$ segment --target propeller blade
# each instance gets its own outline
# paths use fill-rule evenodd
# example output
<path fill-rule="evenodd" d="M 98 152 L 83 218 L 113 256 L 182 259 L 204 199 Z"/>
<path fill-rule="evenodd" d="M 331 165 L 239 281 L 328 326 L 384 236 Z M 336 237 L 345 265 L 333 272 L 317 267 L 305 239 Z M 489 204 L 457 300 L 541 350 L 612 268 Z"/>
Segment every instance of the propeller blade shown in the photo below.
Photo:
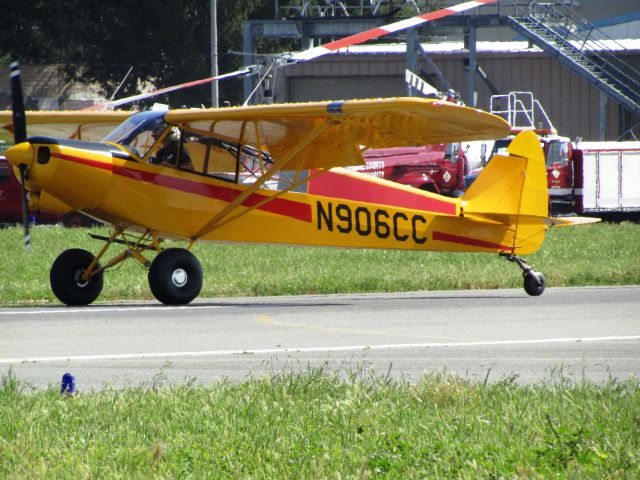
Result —
<path fill-rule="evenodd" d="M 12 110 L 14 137 L 14 143 L 17 144 L 27 141 L 26 124 L 26 118 L 21 81 L 21 74 L 18 62 L 13 62 L 10 67 L 11 71 L 10 75 L 11 81 Z M 25 184 L 28 177 L 28 168 L 26 164 L 19 164 L 20 178 L 22 186 L 22 216 L 24 231 L 24 236 L 25 248 L 28 254 L 30 250 L 29 210 L 27 191 Z"/>
<path fill-rule="evenodd" d="M 20 174 L 20 180 L 22 184 L 22 216 L 24 232 L 24 238 L 25 248 L 28 254 L 30 251 L 30 246 L 31 240 L 29 228 L 29 209 L 27 191 L 25 184 L 27 177 L 27 167 L 25 164 L 21 164 L 19 168 Z"/>
<path fill-rule="evenodd" d="M 11 71 L 10 75 L 11 81 L 12 109 L 14 136 L 14 143 L 17 144 L 26 141 L 27 137 L 26 128 L 26 119 L 21 80 L 21 74 L 18 62 L 13 62 L 10 67 Z"/>

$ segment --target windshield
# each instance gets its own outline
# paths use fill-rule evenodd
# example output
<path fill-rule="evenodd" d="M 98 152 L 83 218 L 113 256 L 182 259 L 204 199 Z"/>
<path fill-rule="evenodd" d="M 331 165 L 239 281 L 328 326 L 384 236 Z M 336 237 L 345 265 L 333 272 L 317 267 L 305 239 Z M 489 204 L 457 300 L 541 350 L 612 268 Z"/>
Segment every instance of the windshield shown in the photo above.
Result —
<path fill-rule="evenodd" d="M 568 164 L 568 143 L 561 140 L 556 140 L 549 142 L 546 154 L 546 164 L 548 168 L 554 165 L 564 165 Z"/>
<path fill-rule="evenodd" d="M 163 131 L 168 127 L 163 118 L 165 112 L 157 111 L 151 111 L 147 112 L 141 112 L 133 115 L 123 122 L 114 130 L 102 139 L 102 142 L 109 142 L 116 143 L 123 146 L 141 158 L 143 158 L 156 140 L 153 135 L 154 131 Z"/>
<path fill-rule="evenodd" d="M 455 143 L 456 144 L 445 144 L 445 159 L 449 160 L 452 163 L 457 163 L 459 158 L 459 144 Z"/>

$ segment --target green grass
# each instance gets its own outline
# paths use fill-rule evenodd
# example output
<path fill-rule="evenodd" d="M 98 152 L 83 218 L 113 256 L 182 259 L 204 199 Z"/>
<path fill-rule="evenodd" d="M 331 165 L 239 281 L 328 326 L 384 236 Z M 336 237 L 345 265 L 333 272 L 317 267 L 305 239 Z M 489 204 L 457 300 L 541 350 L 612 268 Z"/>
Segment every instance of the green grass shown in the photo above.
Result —
<path fill-rule="evenodd" d="M 361 478 L 638 478 L 640 474 L 640 390 L 636 381 L 619 382 L 611 381 L 597 387 L 587 382 L 573 383 L 562 381 L 520 387 L 507 378 L 493 384 L 471 383 L 459 378 L 429 375 L 417 384 L 371 376 L 361 372 L 333 372 L 320 368 L 297 374 L 283 372 L 264 378 L 252 378 L 242 383 L 219 382 L 210 386 L 178 385 L 85 392 L 67 399 L 54 390 L 32 392 L 9 375 L 0 389 L 0 478 L 11 478 Z"/>
<path fill-rule="evenodd" d="M 604 383 L 570 382 L 561 376 L 533 385 L 517 385 L 511 377 L 485 384 L 437 374 L 427 375 L 416 384 L 378 377 L 363 367 L 359 372 L 334 372 L 322 367 L 295 374 L 285 370 L 235 383 L 222 381 L 204 387 L 191 382 L 165 387 L 161 373 L 145 387 L 82 392 L 75 397 L 61 397 L 56 389 L 35 390 L 9 374 L 0 381 L 0 478 L 397 478 L 640 478 L 640 390 L 637 380 Z M 203 296 L 303 294 L 469 288 L 522 287 L 519 269 L 494 255 L 418 253 L 413 252 L 202 244 L 195 249 L 205 271 Z M 541 250 L 529 259 L 536 269 L 544 272 L 550 286 L 640 284 L 640 225 L 622 222 L 552 230 Z M 65 248 L 82 247 L 95 252 L 100 244 L 89 239 L 86 230 L 40 227 L 33 229 L 33 250 L 25 256 L 19 227 L 0 230 L 3 260 L 0 264 L 0 304 L 40 304 L 55 301 L 48 287 L 48 270 L 55 257 Z M 130 260 L 106 276 L 102 300 L 151 298 L 144 269 Z"/>
<path fill-rule="evenodd" d="M 281 295 L 461 289 L 502 288 L 522 288 L 522 278 L 519 268 L 496 255 L 393 251 L 389 250 L 360 250 L 254 245 L 221 245 L 204 243 L 196 246 L 194 252 L 203 264 L 204 282 L 201 297 Z M 571 228 L 551 229 L 541 250 L 528 258 L 535 269 L 544 272 L 549 287 L 594 285 L 640 284 L 640 225 L 632 223 L 610 224 L 605 223 Z M 96 253 L 102 243 L 90 239 L 86 230 L 41 226 L 32 230 L 32 252 L 27 256 L 22 245 L 22 230 L 16 227 L 0 230 L 3 260 L 0 264 L 0 304 L 42 304 L 56 301 L 49 288 L 48 273 L 53 260 L 65 248 L 80 247 Z M 129 260 L 105 275 L 105 288 L 98 300 L 151 299 L 146 270 L 133 261 Z M 105 234 L 105 230 L 97 228 L 95 232 Z"/>

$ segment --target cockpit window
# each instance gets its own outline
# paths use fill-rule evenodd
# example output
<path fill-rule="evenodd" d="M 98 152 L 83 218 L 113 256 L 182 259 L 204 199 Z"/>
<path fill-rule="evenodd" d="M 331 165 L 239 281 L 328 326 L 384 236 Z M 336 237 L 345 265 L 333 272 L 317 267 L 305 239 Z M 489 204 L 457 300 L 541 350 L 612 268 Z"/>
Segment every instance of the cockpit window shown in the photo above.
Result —
<path fill-rule="evenodd" d="M 172 168 L 237 184 L 251 184 L 260 181 L 260 188 L 277 190 L 288 189 L 294 184 L 294 191 L 306 191 L 306 171 L 280 171 L 272 176 L 274 160 L 268 150 L 249 143 L 240 143 L 228 137 L 187 126 L 172 126 L 164 121 L 164 112 L 140 112 L 130 117 L 104 138 L 102 142 L 120 145 L 144 162 Z"/>
<path fill-rule="evenodd" d="M 150 111 L 152 112 L 141 112 L 133 115 L 122 123 L 108 135 L 102 139 L 102 142 L 107 142 L 116 143 L 126 148 L 134 154 L 143 159 L 156 141 L 158 136 L 157 132 L 161 132 L 167 129 L 168 125 L 164 121 L 164 112 Z"/>

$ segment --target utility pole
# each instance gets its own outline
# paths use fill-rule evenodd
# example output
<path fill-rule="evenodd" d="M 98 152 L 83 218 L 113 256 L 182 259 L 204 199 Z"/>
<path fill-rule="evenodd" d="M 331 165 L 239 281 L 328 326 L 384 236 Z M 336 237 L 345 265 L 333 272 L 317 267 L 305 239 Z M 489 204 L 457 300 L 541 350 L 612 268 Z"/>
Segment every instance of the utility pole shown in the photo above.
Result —
<path fill-rule="evenodd" d="M 217 35 L 217 0 L 210 0 L 211 35 L 211 76 L 216 77 L 218 74 L 218 58 Z M 211 81 L 211 99 L 212 107 L 216 108 L 219 106 L 218 81 Z"/>

